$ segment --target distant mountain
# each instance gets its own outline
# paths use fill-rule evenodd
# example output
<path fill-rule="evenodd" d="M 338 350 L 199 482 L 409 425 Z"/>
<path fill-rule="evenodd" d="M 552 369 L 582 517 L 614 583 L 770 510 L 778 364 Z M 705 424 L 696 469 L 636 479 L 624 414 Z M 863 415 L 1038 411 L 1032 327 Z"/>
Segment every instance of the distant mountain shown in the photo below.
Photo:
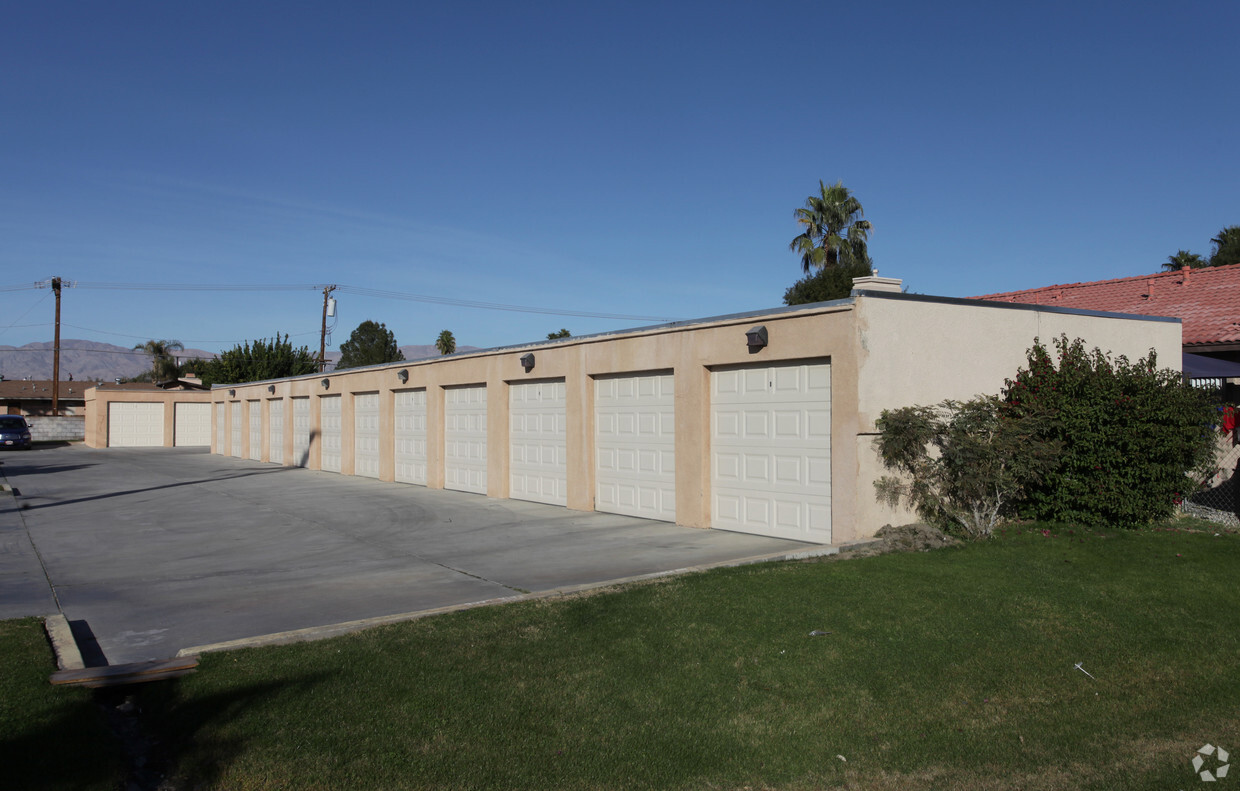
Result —
<path fill-rule="evenodd" d="M 79 339 L 61 339 L 60 376 L 61 380 L 94 381 L 110 382 L 118 378 L 130 378 L 151 369 L 151 360 L 149 356 L 129 348 L 106 343 Z M 52 379 L 54 343 L 50 342 L 37 342 L 18 347 L 0 345 L 0 376 L 7 380 L 30 379 L 48 380 Z M 400 347 L 407 361 L 441 356 L 434 345 L 409 345 Z M 175 354 L 179 360 L 215 357 L 214 353 L 199 349 L 188 349 Z M 326 353 L 331 365 L 340 358 L 340 351 Z M 458 352 L 474 351 L 479 347 L 459 346 Z"/>
<path fill-rule="evenodd" d="M 65 381 L 71 376 L 78 381 L 109 381 L 138 375 L 151 368 L 150 356 L 126 347 L 80 339 L 61 339 L 60 378 Z M 52 377 L 54 344 L 50 342 L 37 342 L 18 347 L 0 345 L 0 375 L 9 380 L 26 378 L 48 380 Z M 176 353 L 177 359 L 210 358 L 213 353 L 198 349 L 188 349 Z"/>

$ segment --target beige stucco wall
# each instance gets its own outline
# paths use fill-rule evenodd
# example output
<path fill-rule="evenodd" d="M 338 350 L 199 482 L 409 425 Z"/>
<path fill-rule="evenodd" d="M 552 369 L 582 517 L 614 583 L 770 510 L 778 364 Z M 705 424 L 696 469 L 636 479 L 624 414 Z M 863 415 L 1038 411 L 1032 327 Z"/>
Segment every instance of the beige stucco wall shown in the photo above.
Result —
<path fill-rule="evenodd" d="M 85 445 L 94 448 L 108 448 L 108 424 L 109 404 L 115 402 L 150 403 L 164 403 L 163 447 L 173 447 L 175 436 L 175 403 L 208 403 L 213 399 L 209 391 L 126 390 L 112 387 L 104 388 L 95 387 L 85 391 Z"/>
<path fill-rule="evenodd" d="M 997 392 L 1020 365 L 1035 337 L 1048 341 L 1062 332 L 1115 353 L 1136 357 L 1155 347 L 1163 364 L 1179 367 L 1180 323 L 1081 314 L 1055 310 L 891 294 L 860 295 L 849 301 L 552 342 L 282 380 L 216 387 L 209 393 L 92 391 L 88 395 L 87 443 L 99 448 L 106 438 L 107 400 L 173 400 L 180 397 L 205 397 L 217 404 L 241 403 L 240 458 L 250 456 L 249 409 L 258 408 L 263 416 L 261 460 L 270 460 L 269 427 L 272 400 L 284 399 L 283 464 L 294 465 L 292 397 L 308 397 L 312 437 L 305 466 L 321 470 L 320 403 L 324 395 L 341 395 L 342 474 L 354 472 L 354 398 L 361 393 L 378 393 L 381 409 L 380 480 L 394 480 L 394 395 L 398 390 L 427 390 L 427 486 L 443 488 L 445 388 L 469 385 L 487 386 L 487 495 L 509 497 L 509 384 L 563 378 L 567 395 L 567 505 L 572 509 L 593 510 L 595 498 L 594 378 L 606 375 L 669 372 L 675 376 L 676 517 L 679 524 L 697 527 L 711 526 L 710 381 L 712 367 L 826 359 L 831 365 L 831 510 L 834 543 L 870 536 L 884 524 L 910 521 L 912 515 L 884 509 L 874 499 L 873 481 L 882 474 L 873 446 L 874 421 L 884 409 Z M 224 431 L 218 431 L 219 412 L 212 408 L 212 452 L 230 455 L 232 407 L 223 409 Z M 745 344 L 745 331 L 760 323 L 768 329 L 769 345 L 752 355 Z M 526 373 L 519 360 L 526 352 L 535 354 L 535 366 Z M 171 444 L 173 409 L 166 409 L 166 444 Z M 408 382 L 398 380 L 401 370 L 408 371 Z"/>
<path fill-rule="evenodd" d="M 945 399 L 966 400 L 980 394 L 1000 394 L 1006 380 L 1027 362 L 1026 352 L 1038 337 L 1049 348 L 1058 335 L 1084 339 L 1088 348 L 1096 348 L 1134 360 L 1155 349 L 1160 366 L 1181 369 L 1181 322 L 1101 314 L 1089 314 L 1028 306 L 1013 310 L 1011 304 L 922 300 L 910 296 L 858 298 L 855 327 L 860 373 L 858 380 L 859 428 L 855 442 L 859 467 L 852 473 L 859 486 L 857 520 L 866 525 L 900 524 L 913 520 L 912 513 L 885 508 L 874 500 L 872 482 L 884 474 L 873 447 L 874 423 L 884 409 L 939 403 Z"/>
<path fill-rule="evenodd" d="M 342 395 L 342 474 L 353 472 L 353 399 L 356 394 L 379 392 L 383 436 L 392 437 L 394 392 L 426 388 L 428 487 L 444 487 L 444 389 L 468 385 L 487 385 L 487 494 L 494 497 L 510 496 L 508 384 L 549 379 L 565 379 L 567 395 L 567 501 L 570 508 L 593 511 L 595 494 L 594 376 L 669 371 L 675 375 L 676 424 L 675 429 L 677 523 L 705 528 L 710 525 L 710 368 L 733 364 L 756 364 L 805 359 L 831 359 L 834 380 L 846 385 L 834 394 L 832 444 L 842 450 L 831 462 L 843 470 L 856 469 L 851 454 L 856 425 L 850 416 L 856 413 L 855 391 L 847 384 L 856 380 L 852 354 L 851 304 L 754 317 L 750 316 L 540 344 L 291 379 L 216 388 L 211 392 L 216 403 L 305 396 L 311 397 L 312 438 L 307 467 L 321 469 L 319 402 L 324 395 Z M 768 328 L 769 345 L 755 354 L 749 353 L 744 332 L 759 322 Z M 394 445 L 388 441 L 381 446 L 380 480 L 394 480 Z M 292 463 L 292 409 L 285 406 L 285 463 Z M 841 499 L 832 524 L 851 525 L 850 498 Z M 537 358 L 533 370 L 525 372 L 519 357 L 531 351 Z M 248 429 L 243 426 L 241 457 L 249 455 Z M 227 408 L 223 436 L 230 439 L 232 412 Z M 217 432 L 212 430 L 213 452 L 228 455 L 232 449 L 215 447 Z M 402 369 L 410 374 L 405 384 L 396 377 Z M 270 458 L 270 448 L 263 448 L 263 461 Z"/>

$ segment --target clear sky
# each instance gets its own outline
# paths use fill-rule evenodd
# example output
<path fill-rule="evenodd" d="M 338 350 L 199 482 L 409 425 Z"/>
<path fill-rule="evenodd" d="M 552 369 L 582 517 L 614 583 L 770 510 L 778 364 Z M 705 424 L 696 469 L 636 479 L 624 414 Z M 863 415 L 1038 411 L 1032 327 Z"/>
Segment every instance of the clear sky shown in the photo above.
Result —
<path fill-rule="evenodd" d="M 127 345 L 167 337 L 210 351 L 284 331 L 317 350 L 322 294 L 313 290 L 150 291 L 109 289 L 90 284 L 338 285 L 448 299 L 655 318 L 696 318 L 777 306 L 800 271 L 793 212 L 822 180 L 842 180 L 864 204 L 876 267 L 919 293 L 959 296 L 1153 272 L 1181 247 L 1208 255 L 1210 236 L 1240 220 L 1240 159 L 1237 155 L 1240 2 L 853 3 L 613 2 L 33 2 L 5 0 L 0 31 L 0 289 L 58 276 L 82 285 L 65 291 L 62 335 Z M 653 323 L 470 308 L 341 292 L 332 349 L 366 318 L 387 323 L 400 344 L 428 344 L 447 327 L 461 344 L 488 347 L 537 340 L 564 326 L 577 335 Z M 0 345 L 52 339 L 49 289 L 0 290 Z"/>

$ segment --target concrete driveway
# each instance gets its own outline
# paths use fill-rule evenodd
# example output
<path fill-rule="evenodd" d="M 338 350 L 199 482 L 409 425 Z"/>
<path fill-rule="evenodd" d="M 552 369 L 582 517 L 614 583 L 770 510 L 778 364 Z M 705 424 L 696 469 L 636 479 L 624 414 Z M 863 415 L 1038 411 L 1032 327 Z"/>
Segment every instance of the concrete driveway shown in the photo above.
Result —
<path fill-rule="evenodd" d="M 103 659 L 112 664 L 171 657 L 184 648 L 277 633 L 596 585 L 686 568 L 823 552 L 823 546 L 676 525 L 258 463 L 190 449 L 93 449 L 75 445 L 0 453 L 0 473 L 16 495 L 0 494 L 0 618 L 63 613 L 80 632 L 93 632 Z"/>

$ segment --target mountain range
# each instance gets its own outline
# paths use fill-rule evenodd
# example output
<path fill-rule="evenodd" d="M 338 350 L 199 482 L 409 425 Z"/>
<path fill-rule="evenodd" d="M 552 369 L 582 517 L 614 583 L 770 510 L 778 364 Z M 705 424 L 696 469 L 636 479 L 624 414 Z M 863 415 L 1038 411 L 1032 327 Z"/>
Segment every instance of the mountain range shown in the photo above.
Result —
<path fill-rule="evenodd" d="M 61 339 L 60 378 L 65 380 L 109 382 L 119 378 L 131 378 L 151 369 L 151 360 L 149 356 L 133 349 L 106 343 L 77 339 Z M 26 379 L 51 380 L 53 370 L 53 342 L 37 342 L 18 347 L 0 345 L 0 378 L 11 380 Z M 399 347 L 407 360 L 416 360 L 439 356 L 435 345 L 408 345 Z M 179 360 L 214 357 L 214 353 L 199 349 L 187 349 L 176 353 Z M 340 356 L 340 351 L 328 351 L 329 369 Z M 457 352 L 475 351 L 479 347 L 459 346 Z"/>

